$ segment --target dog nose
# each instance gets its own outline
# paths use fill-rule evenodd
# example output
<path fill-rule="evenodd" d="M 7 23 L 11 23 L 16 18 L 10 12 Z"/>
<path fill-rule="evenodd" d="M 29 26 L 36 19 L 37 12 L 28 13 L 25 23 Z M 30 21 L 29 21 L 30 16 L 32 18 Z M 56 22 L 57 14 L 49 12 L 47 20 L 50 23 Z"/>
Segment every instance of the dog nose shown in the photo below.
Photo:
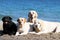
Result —
<path fill-rule="evenodd" d="M 37 25 L 35 25 L 36 27 L 37 29 Z"/>
<path fill-rule="evenodd" d="M 39 27 L 37 26 L 39 25 L 34 25 L 35 28 Z"/>
<path fill-rule="evenodd" d="M 21 22 L 17 22 L 20 24 L 21 24 Z"/>
<path fill-rule="evenodd" d="M 8 22 L 5 22 L 5 24 L 8 24 Z"/>
<path fill-rule="evenodd" d="M 32 18 L 32 14 L 30 14 L 31 16 Z"/>

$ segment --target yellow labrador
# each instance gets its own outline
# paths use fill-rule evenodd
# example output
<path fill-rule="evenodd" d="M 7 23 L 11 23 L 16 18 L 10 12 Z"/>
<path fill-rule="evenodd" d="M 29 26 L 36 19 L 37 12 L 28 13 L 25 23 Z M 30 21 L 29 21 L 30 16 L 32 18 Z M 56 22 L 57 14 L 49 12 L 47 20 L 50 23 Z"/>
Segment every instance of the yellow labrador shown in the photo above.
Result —
<path fill-rule="evenodd" d="M 26 22 L 26 19 L 24 18 L 20 18 L 16 21 L 18 22 L 18 29 L 16 33 L 16 36 L 21 35 L 25 35 L 30 32 L 32 31 L 32 25 L 34 24 Z"/>

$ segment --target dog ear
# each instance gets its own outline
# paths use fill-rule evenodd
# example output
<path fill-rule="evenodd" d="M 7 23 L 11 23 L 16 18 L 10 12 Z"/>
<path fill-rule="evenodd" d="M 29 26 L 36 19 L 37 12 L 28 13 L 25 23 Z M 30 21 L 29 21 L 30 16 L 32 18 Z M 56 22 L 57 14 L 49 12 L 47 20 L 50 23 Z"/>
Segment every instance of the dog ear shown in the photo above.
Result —
<path fill-rule="evenodd" d="M 24 23 L 27 21 L 25 17 L 24 19 Z"/>
<path fill-rule="evenodd" d="M 38 14 L 36 12 L 36 17 L 38 17 Z"/>
<path fill-rule="evenodd" d="M 28 17 L 30 17 L 30 13 L 32 12 L 29 12 Z"/>
<path fill-rule="evenodd" d="M 2 21 L 4 21 L 5 17 L 4 18 L 3 16 Z"/>
<path fill-rule="evenodd" d="M 13 18 L 9 17 L 10 20 L 13 20 L 11 19 Z"/>
<path fill-rule="evenodd" d="M 19 20 L 20 19 L 17 19 L 17 23 Z"/>
<path fill-rule="evenodd" d="M 34 18 L 37 18 L 38 16 L 37 12 L 35 12 L 35 14 Z M 33 13 L 34 13 L 34 12 L 33 11 Z"/>
<path fill-rule="evenodd" d="M 9 16 L 4 16 L 2 19 L 3 22 L 7 17 L 8 20 L 12 20 L 13 19 Z"/>

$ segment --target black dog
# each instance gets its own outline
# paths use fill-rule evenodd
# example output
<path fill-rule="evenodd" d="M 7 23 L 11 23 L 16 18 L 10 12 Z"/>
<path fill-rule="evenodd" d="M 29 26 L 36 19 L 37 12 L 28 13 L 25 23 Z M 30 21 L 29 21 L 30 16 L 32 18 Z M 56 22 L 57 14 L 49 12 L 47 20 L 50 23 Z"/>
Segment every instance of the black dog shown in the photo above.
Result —
<path fill-rule="evenodd" d="M 16 31 L 17 31 L 17 27 L 15 23 L 13 21 L 12 23 L 12 18 L 8 16 L 6 16 L 2 18 L 3 24 L 3 32 L 4 34 L 15 35 Z"/>

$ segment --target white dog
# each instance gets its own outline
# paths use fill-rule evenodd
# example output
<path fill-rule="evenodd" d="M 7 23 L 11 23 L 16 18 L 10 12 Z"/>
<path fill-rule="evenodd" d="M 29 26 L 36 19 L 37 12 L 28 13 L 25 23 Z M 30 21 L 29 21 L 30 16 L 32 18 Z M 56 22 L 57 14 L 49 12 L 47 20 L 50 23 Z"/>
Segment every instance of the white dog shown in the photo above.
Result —
<path fill-rule="evenodd" d="M 20 18 L 16 21 L 18 21 L 18 29 L 16 33 L 16 36 L 21 35 L 25 35 L 30 32 L 32 31 L 32 25 L 34 24 L 30 23 L 27 23 L 25 18 Z"/>
<path fill-rule="evenodd" d="M 35 30 L 37 33 L 35 34 L 39 34 L 38 35 L 43 33 L 47 33 L 56 32 L 56 33 L 60 32 L 60 23 L 56 22 L 51 22 L 40 20 L 40 23 L 39 21 L 37 25 L 35 22 L 34 26 Z"/>
<path fill-rule="evenodd" d="M 38 27 L 36 28 L 40 30 L 41 31 L 35 34 L 38 34 L 47 33 L 56 32 L 54 33 L 59 33 L 60 31 L 60 23 L 56 22 L 52 22 L 44 21 L 40 21 L 40 27 Z"/>

